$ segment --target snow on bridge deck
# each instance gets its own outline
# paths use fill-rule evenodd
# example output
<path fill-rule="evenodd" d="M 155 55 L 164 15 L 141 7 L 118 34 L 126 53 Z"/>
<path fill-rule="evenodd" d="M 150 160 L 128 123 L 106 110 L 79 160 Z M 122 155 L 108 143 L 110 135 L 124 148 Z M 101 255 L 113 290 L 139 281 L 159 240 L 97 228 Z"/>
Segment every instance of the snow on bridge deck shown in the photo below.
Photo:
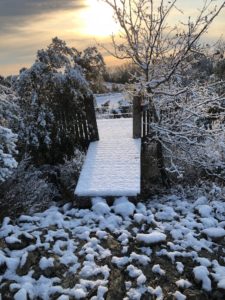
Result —
<path fill-rule="evenodd" d="M 76 196 L 137 196 L 140 192 L 140 168 L 141 146 L 141 139 L 132 139 L 132 118 L 127 119 L 113 119 L 97 120 L 100 140 L 96 142 L 92 142 L 89 146 L 87 154 L 80 176 L 75 192 Z"/>

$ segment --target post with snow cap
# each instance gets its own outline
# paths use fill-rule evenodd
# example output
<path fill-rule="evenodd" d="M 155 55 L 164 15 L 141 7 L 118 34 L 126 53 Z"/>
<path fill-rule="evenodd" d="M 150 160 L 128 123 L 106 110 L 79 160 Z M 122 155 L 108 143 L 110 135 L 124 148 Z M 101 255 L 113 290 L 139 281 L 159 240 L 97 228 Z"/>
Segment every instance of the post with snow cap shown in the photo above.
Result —
<path fill-rule="evenodd" d="M 142 95 L 140 94 L 138 94 L 133 97 L 133 138 L 136 139 L 141 138 L 141 131 L 142 125 L 141 118 L 142 120 L 141 111 Z"/>

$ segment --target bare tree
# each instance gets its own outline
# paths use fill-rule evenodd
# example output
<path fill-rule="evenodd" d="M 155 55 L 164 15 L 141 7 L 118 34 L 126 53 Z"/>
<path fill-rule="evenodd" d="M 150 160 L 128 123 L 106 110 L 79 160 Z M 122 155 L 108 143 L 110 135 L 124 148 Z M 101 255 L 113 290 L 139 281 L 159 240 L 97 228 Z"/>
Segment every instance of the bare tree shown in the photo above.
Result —
<path fill-rule="evenodd" d="M 177 0 L 169 1 L 159 0 L 161 1 L 149 0 L 104 0 L 113 10 L 116 21 L 120 24 L 121 30 L 118 37 L 112 34 L 113 50 L 112 55 L 119 59 L 130 59 L 141 69 L 145 77 L 145 81 L 150 91 L 155 89 L 165 82 L 168 81 L 175 72 L 180 64 L 186 59 L 190 52 L 195 51 L 199 51 L 197 43 L 202 35 L 206 32 L 211 24 L 225 6 L 225 0 L 219 7 L 213 6 L 214 0 L 205 0 L 201 9 L 195 19 L 188 17 L 187 22 L 181 22 L 172 26 L 168 24 L 169 19 L 173 11 L 183 13 L 176 5 Z M 155 65 L 161 63 L 160 73 L 157 67 L 157 74 L 155 69 Z M 165 64 L 166 68 L 163 67 Z"/>
<path fill-rule="evenodd" d="M 170 25 L 173 13 L 185 14 L 177 6 L 177 1 L 151 0 L 102 0 L 112 8 L 115 19 L 120 25 L 120 33 L 112 36 L 112 50 L 107 49 L 113 56 L 119 59 L 131 60 L 139 69 L 142 75 L 137 78 L 136 90 L 148 97 L 150 107 L 152 111 L 153 119 L 149 125 L 152 133 L 151 138 L 157 141 L 157 153 L 158 163 L 164 183 L 167 182 L 167 171 L 181 176 L 182 170 L 177 163 L 174 148 L 179 145 L 178 149 L 183 149 L 182 153 L 186 153 L 186 161 L 192 161 L 196 166 L 196 156 L 192 155 L 196 149 L 207 146 L 207 141 L 212 138 L 213 134 L 206 132 L 209 129 L 199 124 L 199 120 L 204 119 L 208 114 L 205 104 L 212 100 L 211 106 L 217 100 L 217 106 L 221 106 L 221 101 L 209 93 L 210 87 L 196 93 L 197 86 L 193 88 L 195 92 L 190 94 L 191 89 L 182 84 L 182 74 L 186 74 L 190 66 L 190 62 L 202 53 L 203 49 L 199 43 L 200 39 L 225 6 L 225 1 L 221 1 L 217 7 L 214 0 L 204 0 L 201 8 L 194 17 L 184 17 L 176 24 Z M 165 105 L 169 105 L 172 110 L 177 112 L 173 114 L 174 121 L 170 116 L 163 114 Z M 207 158 L 206 151 L 197 151 L 203 155 L 199 161 L 199 166 L 204 167 L 203 160 Z M 205 142 L 200 142 L 198 136 L 211 137 L 205 138 Z M 177 111 L 178 106 L 183 109 Z M 193 105 L 193 97 L 195 100 Z M 165 157 L 167 162 L 165 165 Z"/>

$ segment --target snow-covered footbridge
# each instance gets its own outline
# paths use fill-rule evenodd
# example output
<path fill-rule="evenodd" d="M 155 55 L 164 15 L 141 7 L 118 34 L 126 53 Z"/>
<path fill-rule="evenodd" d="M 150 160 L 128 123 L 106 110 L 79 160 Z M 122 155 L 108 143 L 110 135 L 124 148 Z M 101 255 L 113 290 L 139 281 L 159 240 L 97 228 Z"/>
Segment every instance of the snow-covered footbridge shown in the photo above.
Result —
<path fill-rule="evenodd" d="M 136 196 L 140 193 L 141 179 L 141 138 L 133 139 L 133 118 L 122 118 L 120 119 L 110 119 L 98 120 L 99 141 L 97 141 L 90 143 L 89 147 L 75 192 L 75 195 L 80 196 Z"/>

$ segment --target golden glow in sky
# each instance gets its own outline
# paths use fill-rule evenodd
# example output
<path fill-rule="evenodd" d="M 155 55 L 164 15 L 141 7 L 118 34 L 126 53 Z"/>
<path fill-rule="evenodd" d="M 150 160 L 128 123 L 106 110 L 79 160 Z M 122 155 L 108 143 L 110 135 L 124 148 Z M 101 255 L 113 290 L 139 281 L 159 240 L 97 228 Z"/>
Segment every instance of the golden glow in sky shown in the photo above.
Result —
<path fill-rule="evenodd" d="M 110 45 L 110 36 L 112 33 L 116 34 L 119 30 L 119 25 L 115 23 L 111 8 L 101 0 L 45 0 L 41 1 L 37 0 L 12 0 L 0 1 L 0 75 L 18 74 L 19 70 L 23 67 L 28 67 L 34 62 L 37 50 L 44 48 L 49 45 L 53 37 L 57 36 L 61 39 L 66 41 L 69 45 L 81 50 L 89 46 L 96 45 L 96 42 Z M 187 17 L 200 8 L 204 0 L 177 0 L 177 6 L 184 11 L 184 15 L 175 12 L 172 16 L 171 22 L 175 21 L 179 18 Z M 212 25 L 207 35 L 208 42 L 213 42 L 219 39 L 224 32 L 225 24 L 225 8 Z M 113 65 L 122 63 L 117 61 L 110 56 L 103 53 L 107 64 Z M 222 0 L 217 0 L 219 5 Z"/>
<path fill-rule="evenodd" d="M 112 33 L 116 33 L 119 29 L 119 25 L 114 22 L 112 11 L 109 6 L 104 3 L 98 1 L 92 0 L 87 0 L 87 3 L 88 7 L 82 11 L 81 10 L 80 16 L 79 16 L 84 26 L 81 29 L 81 33 L 85 35 L 89 35 L 99 37 L 106 37 L 112 34 Z"/>

